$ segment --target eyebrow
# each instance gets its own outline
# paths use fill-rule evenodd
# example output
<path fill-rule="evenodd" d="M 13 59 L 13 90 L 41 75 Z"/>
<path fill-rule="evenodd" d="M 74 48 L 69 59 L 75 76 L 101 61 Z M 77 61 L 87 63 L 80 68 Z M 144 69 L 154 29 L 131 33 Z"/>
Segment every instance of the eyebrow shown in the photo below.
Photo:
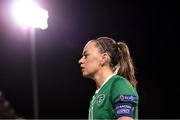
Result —
<path fill-rule="evenodd" d="M 82 55 L 84 55 L 88 52 L 86 51 L 87 50 L 83 51 Z"/>

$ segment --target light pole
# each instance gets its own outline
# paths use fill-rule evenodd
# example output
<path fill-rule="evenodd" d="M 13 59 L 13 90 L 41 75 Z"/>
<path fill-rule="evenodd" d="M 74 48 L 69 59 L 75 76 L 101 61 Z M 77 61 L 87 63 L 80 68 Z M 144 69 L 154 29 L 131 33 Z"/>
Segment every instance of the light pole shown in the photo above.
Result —
<path fill-rule="evenodd" d="M 35 2 L 35 0 L 15 0 L 13 5 L 12 8 L 13 16 L 19 25 L 27 27 L 30 27 L 31 31 L 30 29 L 31 53 L 32 60 L 31 58 L 32 66 L 32 73 L 33 97 L 33 104 L 34 114 L 34 118 L 38 118 L 39 116 L 39 112 L 38 95 L 38 87 L 37 74 L 36 57 L 36 49 L 35 45 L 36 37 L 35 32 L 36 28 L 45 29 L 48 27 L 47 21 L 48 19 L 48 11 L 45 10 L 38 6 Z"/>
<path fill-rule="evenodd" d="M 32 81 L 33 85 L 32 83 L 33 89 L 33 104 L 34 114 L 34 118 L 39 118 L 39 107 L 37 106 L 39 106 L 38 102 L 39 104 L 38 99 L 38 86 L 37 77 L 37 73 L 36 58 L 36 49 L 35 44 L 36 40 L 35 42 L 36 39 L 35 36 L 36 38 L 35 33 L 35 29 L 33 28 L 31 28 L 30 35 L 31 41 L 30 39 L 31 44 L 30 42 L 31 46 L 31 60 L 32 64 L 31 62 L 32 66 Z"/>

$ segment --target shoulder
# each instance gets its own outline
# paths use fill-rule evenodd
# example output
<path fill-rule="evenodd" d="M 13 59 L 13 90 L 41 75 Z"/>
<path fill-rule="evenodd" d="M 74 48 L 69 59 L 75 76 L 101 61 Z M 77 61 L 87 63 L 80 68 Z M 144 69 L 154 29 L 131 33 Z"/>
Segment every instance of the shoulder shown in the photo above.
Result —
<path fill-rule="evenodd" d="M 129 97 L 134 96 L 137 98 L 138 98 L 138 95 L 136 90 L 130 83 L 127 79 L 121 76 L 117 75 L 113 76 L 113 77 L 111 89 L 111 95 L 113 99 L 116 99 L 117 97 L 124 96 L 131 96 Z"/>
<path fill-rule="evenodd" d="M 116 89 L 116 87 L 120 89 L 122 89 L 133 88 L 133 87 L 129 81 L 125 78 L 123 76 L 117 75 L 115 75 L 111 78 L 114 79 L 112 81 L 113 89 L 115 87 Z"/>

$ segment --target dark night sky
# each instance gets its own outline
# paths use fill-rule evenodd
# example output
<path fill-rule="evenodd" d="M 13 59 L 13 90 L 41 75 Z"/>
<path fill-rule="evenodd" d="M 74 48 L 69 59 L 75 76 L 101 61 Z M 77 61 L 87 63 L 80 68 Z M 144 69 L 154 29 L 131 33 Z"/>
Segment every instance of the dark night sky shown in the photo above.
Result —
<path fill-rule="evenodd" d="M 107 36 L 112 37 L 117 40 L 124 40 L 129 46 L 132 57 L 136 66 L 136 74 L 138 82 L 138 90 L 140 98 L 139 113 L 139 118 L 180 118 L 179 101 L 180 100 L 178 96 L 180 92 L 179 85 L 178 54 L 177 33 L 177 2 L 172 1 L 162 2 L 154 0 L 139 1 L 129 0 L 80 0 L 39 0 L 40 4 L 49 11 L 48 29 L 43 31 L 38 29 L 36 31 L 36 53 L 38 82 L 39 98 L 39 104 L 40 118 L 87 118 L 89 101 L 95 90 L 95 85 L 93 81 L 82 77 L 78 63 L 80 57 L 84 46 L 88 40 L 102 36 Z M 1 0 L 0 3 L 0 90 L 3 92 L 10 103 L 15 109 L 17 113 L 27 118 L 33 118 L 33 101 L 32 88 L 30 38 L 29 31 L 21 28 L 15 24 L 10 16 L 8 11 L 11 1 L 5 0 Z"/>

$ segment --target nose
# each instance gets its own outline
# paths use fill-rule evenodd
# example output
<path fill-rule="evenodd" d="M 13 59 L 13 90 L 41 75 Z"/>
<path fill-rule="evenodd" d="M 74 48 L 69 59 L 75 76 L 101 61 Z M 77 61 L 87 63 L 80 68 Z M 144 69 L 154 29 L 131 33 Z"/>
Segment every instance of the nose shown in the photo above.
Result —
<path fill-rule="evenodd" d="M 83 60 L 83 58 L 82 56 L 78 62 L 80 64 L 82 64 Z"/>

